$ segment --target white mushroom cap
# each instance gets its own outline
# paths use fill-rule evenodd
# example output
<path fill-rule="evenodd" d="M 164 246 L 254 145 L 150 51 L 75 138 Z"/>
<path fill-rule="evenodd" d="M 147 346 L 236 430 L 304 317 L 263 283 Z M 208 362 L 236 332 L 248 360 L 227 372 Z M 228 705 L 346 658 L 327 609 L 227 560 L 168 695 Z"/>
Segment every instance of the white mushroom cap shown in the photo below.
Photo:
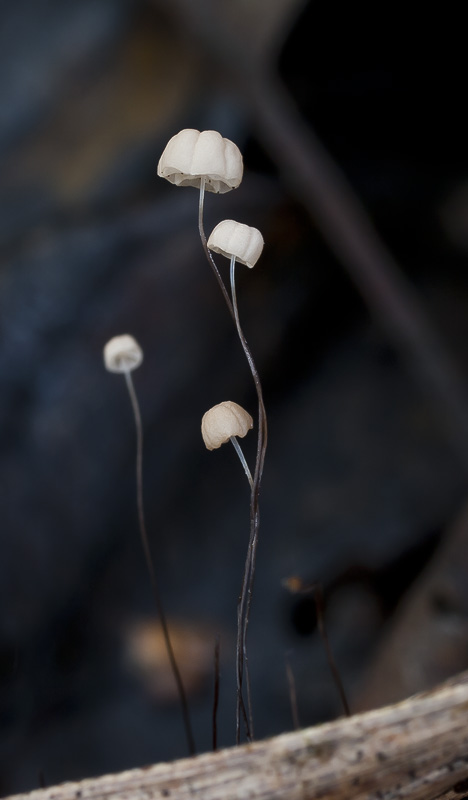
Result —
<path fill-rule="evenodd" d="M 217 225 L 213 230 L 208 240 L 208 248 L 228 258 L 235 256 L 237 261 L 251 268 L 255 265 L 263 250 L 264 240 L 259 230 L 242 223 L 231 220 L 224 220 Z"/>
<path fill-rule="evenodd" d="M 140 346 L 131 335 L 126 334 L 115 337 L 108 341 L 104 348 L 104 361 L 106 369 L 111 372 L 118 373 L 124 373 L 129 372 L 137 368 L 142 363 L 143 357 L 143 352 Z"/>
<path fill-rule="evenodd" d="M 237 146 L 231 140 L 222 137 L 217 131 L 206 131 L 200 132 L 194 129 L 184 129 L 170 139 L 159 161 L 157 170 L 158 176 L 163 177 L 178 186 L 192 186 L 200 189 L 201 178 L 205 178 L 205 190 L 217 193 L 224 193 L 240 185 L 243 174 L 243 162 L 241 154 Z"/>
<path fill-rule="evenodd" d="M 244 437 L 253 426 L 253 419 L 241 406 L 234 402 L 230 401 L 225 401 L 209 409 L 203 416 L 201 428 L 203 440 L 208 450 L 216 449 L 229 440 L 231 436 Z"/>

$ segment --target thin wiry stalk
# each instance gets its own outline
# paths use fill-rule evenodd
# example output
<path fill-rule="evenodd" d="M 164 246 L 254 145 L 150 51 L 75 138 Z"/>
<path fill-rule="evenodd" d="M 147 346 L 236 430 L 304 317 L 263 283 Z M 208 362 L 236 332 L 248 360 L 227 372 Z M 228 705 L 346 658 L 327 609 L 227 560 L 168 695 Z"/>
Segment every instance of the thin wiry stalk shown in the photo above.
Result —
<path fill-rule="evenodd" d="M 254 577 L 259 524 L 259 495 L 267 443 L 267 422 L 260 379 L 249 347 L 240 325 L 235 290 L 231 279 L 232 303 L 212 255 L 208 248 L 203 223 L 203 215 L 205 182 L 201 179 L 198 224 L 202 245 L 209 263 L 215 275 L 230 313 L 234 320 L 240 341 L 249 365 L 255 386 L 258 400 L 258 431 L 256 461 L 251 492 L 250 511 L 250 538 L 238 606 L 238 632 L 236 654 L 237 703 L 236 708 L 236 742 L 240 744 L 240 718 L 241 712 L 244 719 L 247 740 L 252 740 L 252 711 L 250 703 L 250 691 L 248 687 L 249 719 L 247 717 L 243 696 L 243 685 L 244 663 L 246 656 L 246 638 Z M 231 263 L 231 275 L 234 267 Z M 248 684 L 248 672 L 246 674 Z"/>
<path fill-rule="evenodd" d="M 247 740 L 251 740 L 249 721 L 242 694 L 242 690 L 243 654 L 239 636 L 242 626 L 242 620 L 240 615 L 241 607 L 242 586 L 241 593 L 238 604 L 238 620 L 237 624 L 238 628 L 238 633 L 236 651 L 236 674 L 237 690 L 236 713 L 236 743 L 240 744 L 240 713 L 242 712 L 246 730 Z M 207 240 L 204 229 L 203 218 L 205 187 L 205 179 L 201 177 L 200 186 L 198 222 L 199 233 L 203 248 L 208 261 L 213 271 L 222 292 L 225 301 L 234 322 L 236 322 L 233 306 L 223 280 L 220 274 L 211 252 L 207 245 Z"/>
<path fill-rule="evenodd" d="M 349 717 L 351 714 L 349 705 L 346 694 L 340 674 L 334 658 L 329 640 L 325 623 L 324 612 L 323 593 L 320 584 L 313 584 L 314 599 L 315 599 L 318 629 L 324 645 L 329 666 L 339 694 L 345 715 Z"/>
<path fill-rule="evenodd" d="M 217 716 L 219 701 L 220 671 L 220 636 L 218 633 L 215 640 L 214 657 L 214 692 L 213 701 L 212 724 L 212 747 L 213 751 L 217 751 Z"/>
<path fill-rule="evenodd" d="M 150 548 L 144 511 L 143 492 L 143 430 L 139 405 L 130 371 L 124 373 L 130 397 L 135 420 L 137 439 L 136 472 L 137 496 L 137 504 L 139 525 L 144 554 L 151 581 L 154 596 L 170 664 L 177 687 L 183 718 L 189 754 L 195 755 L 195 744 L 190 719 L 186 694 L 172 645 L 165 612 Z"/>
<path fill-rule="evenodd" d="M 288 654 L 286 652 L 285 656 L 286 674 L 287 678 L 290 702 L 293 725 L 295 730 L 300 730 L 300 723 L 299 719 L 296 686 L 294 675 L 290 662 Z"/>
<path fill-rule="evenodd" d="M 251 494 L 250 515 L 250 538 L 241 591 L 240 606 L 240 617 L 242 624 L 242 629 L 239 635 L 242 657 L 238 667 L 241 692 L 242 688 L 243 662 L 245 661 L 249 716 L 251 737 L 253 737 L 253 723 L 247 660 L 246 644 L 248 624 L 249 620 L 255 571 L 259 526 L 260 522 L 259 507 L 259 493 L 267 443 L 267 422 L 260 379 L 240 324 L 235 283 L 235 256 L 231 256 L 230 278 L 232 302 L 237 331 L 251 370 L 257 392 L 258 402 L 258 432 L 256 464 Z"/>
<path fill-rule="evenodd" d="M 249 482 L 251 489 L 253 489 L 253 481 L 251 473 L 242 450 L 240 444 L 235 436 L 231 436 L 230 439 L 237 453 L 243 467 L 245 473 Z"/>
<path fill-rule="evenodd" d="M 204 231 L 203 216 L 205 189 L 205 178 L 201 178 L 200 183 L 199 205 L 198 224 L 200 237 L 205 254 L 218 282 L 231 315 L 234 320 L 234 310 L 230 298 L 216 264 L 210 251 L 208 248 L 206 236 Z"/>

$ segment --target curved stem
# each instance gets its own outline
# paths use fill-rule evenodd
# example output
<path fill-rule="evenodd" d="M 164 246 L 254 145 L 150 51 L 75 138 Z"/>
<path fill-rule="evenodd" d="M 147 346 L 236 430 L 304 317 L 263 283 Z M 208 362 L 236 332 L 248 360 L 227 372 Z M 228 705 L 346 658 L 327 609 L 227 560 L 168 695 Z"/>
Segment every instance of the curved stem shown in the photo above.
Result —
<path fill-rule="evenodd" d="M 250 536 L 238 607 L 238 627 L 236 663 L 237 694 L 236 715 L 236 742 L 240 744 L 240 716 L 242 712 L 246 729 L 246 736 L 249 742 L 252 738 L 252 712 L 249 698 L 249 719 L 247 719 L 243 697 L 243 685 L 244 661 L 246 664 L 246 636 L 251 604 L 260 518 L 259 513 L 259 495 L 267 443 L 267 421 L 260 378 L 251 352 L 240 324 L 237 306 L 234 277 L 235 258 L 231 260 L 231 281 L 232 303 L 212 255 L 208 248 L 203 223 L 204 197 L 204 180 L 201 179 L 198 224 L 202 245 L 209 263 L 215 275 L 230 313 L 236 325 L 237 332 L 253 378 L 258 400 L 258 432 L 256 462 L 251 492 L 250 509 Z M 248 672 L 246 667 L 246 675 L 248 683 Z M 250 690 L 247 697 L 250 698 Z"/>
<path fill-rule="evenodd" d="M 288 653 L 285 653 L 285 663 L 291 710 L 294 730 L 299 730 L 300 728 L 296 688 L 295 680 Z"/>
<path fill-rule="evenodd" d="M 216 264 L 210 251 L 207 245 L 207 241 L 204 229 L 203 219 L 205 188 L 205 179 L 201 177 L 200 185 L 198 224 L 199 232 L 202 244 L 205 254 L 217 280 L 231 315 L 234 320 L 234 312 L 232 304 L 225 286 Z"/>
<path fill-rule="evenodd" d="M 316 607 L 318 629 L 324 646 L 328 663 L 343 706 L 344 712 L 347 717 L 351 717 L 351 712 L 342 680 L 334 658 L 329 640 L 325 623 L 324 607 L 323 592 L 320 584 L 313 584 L 313 590 Z"/>
<path fill-rule="evenodd" d="M 237 453 L 243 467 L 245 473 L 249 482 L 252 491 L 253 488 L 253 481 L 250 470 L 247 463 L 244 455 L 240 445 L 236 437 L 231 435 L 230 440 L 234 447 Z"/>
<path fill-rule="evenodd" d="M 215 638 L 214 657 L 214 690 L 213 699 L 212 722 L 212 748 L 215 753 L 218 747 L 217 724 L 217 716 L 219 701 L 220 668 L 220 636 L 218 633 Z"/>
<path fill-rule="evenodd" d="M 237 645 L 238 651 L 237 676 L 238 682 L 238 699 L 236 717 L 237 740 L 240 740 L 239 730 L 244 664 L 246 673 L 250 731 L 246 730 L 248 738 L 253 738 L 253 718 L 250 697 L 250 686 L 248 673 L 246 640 L 251 604 L 256 561 L 256 554 L 258 542 L 258 533 L 260 521 L 259 508 L 259 493 L 267 443 L 267 422 L 260 379 L 252 356 L 240 324 L 235 283 L 235 256 L 231 256 L 230 275 L 231 292 L 234 315 L 237 331 L 252 373 L 258 397 L 258 431 L 256 465 L 251 493 L 250 514 L 250 537 L 241 590 L 238 618 L 240 622 Z"/>
<path fill-rule="evenodd" d="M 151 553 L 145 520 L 143 496 L 143 430 L 139 405 L 130 371 L 126 371 L 124 375 L 129 393 L 135 420 L 137 437 L 136 475 L 137 493 L 137 504 L 139 525 L 144 554 L 151 581 L 154 596 L 161 624 L 167 652 L 174 678 L 176 682 L 183 718 L 189 754 L 195 755 L 195 744 L 190 719 L 187 700 L 181 676 L 170 638 L 169 630 Z"/>

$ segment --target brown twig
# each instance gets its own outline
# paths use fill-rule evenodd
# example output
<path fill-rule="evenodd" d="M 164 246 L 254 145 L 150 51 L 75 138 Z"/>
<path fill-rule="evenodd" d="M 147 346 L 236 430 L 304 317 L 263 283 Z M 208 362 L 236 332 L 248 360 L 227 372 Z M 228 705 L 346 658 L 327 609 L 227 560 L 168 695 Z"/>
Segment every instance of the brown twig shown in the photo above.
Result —
<path fill-rule="evenodd" d="M 336 686 L 338 691 L 345 715 L 349 717 L 351 714 L 349 705 L 340 674 L 334 658 L 325 624 L 323 592 L 319 583 L 313 585 L 313 590 L 316 607 L 318 629 L 324 646 L 328 663 Z"/>
<path fill-rule="evenodd" d="M 464 506 L 445 532 L 441 542 L 428 563 L 401 601 L 391 622 L 385 630 L 380 644 L 372 662 L 364 675 L 360 696 L 356 698 L 355 708 L 361 711 L 383 704 L 396 702 L 414 692 L 441 682 L 465 667 L 467 662 L 468 640 L 468 502 Z"/>
<path fill-rule="evenodd" d="M 220 673 L 220 637 L 218 633 L 215 639 L 214 654 L 214 679 L 213 700 L 212 723 L 212 747 L 213 751 L 217 751 L 217 716 L 219 701 Z"/>
<path fill-rule="evenodd" d="M 350 709 L 343 683 L 337 666 L 334 658 L 327 631 L 325 621 L 323 591 L 320 583 L 307 583 L 297 576 L 292 576 L 283 580 L 283 585 L 293 594 L 297 594 L 309 596 L 313 596 L 315 604 L 317 623 L 318 630 L 324 647 L 327 660 L 332 676 L 338 691 L 345 715 L 351 716 Z"/>
<path fill-rule="evenodd" d="M 144 507 L 143 488 L 143 429 L 140 409 L 130 372 L 125 372 L 125 378 L 129 393 L 135 420 L 137 440 L 136 467 L 137 506 L 140 535 L 145 559 L 150 578 L 154 598 L 159 618 L 172 673 L 175 681 L 178 693 L 189 754 L 194 755 L 196 751 L 187 698 L 182 678 L 172 643 L 167 619 L 157 577 L 148 537 Z"/>
<path fill-rule="evenodd" d="M 300 727 L 297 698 L 296 686 L 294 674 L 291 666 L 288 654 L 286 652 L 285 657 L 285 663 L 289 697 L 294 730 L 299 730 Z"/>
<path fill-rule="evenodd" d="M 240 324 L 233 275 L 231 271 L 231 281 L 232 301 L 229 295 L 212 254 L 208 247 L 203 220 L 203 193 L 201 189 L 198 218 L 198 225 L 200 237 L 205 254 L 220 287 L 227 306 L 236 326 L 237 333 L 252 375 L 258 400 L 258 424 L 256 462 L 251 489 L 250 508 L 250 534 L 237 611 L 236 673 L 237 689 L 236 716 L 236 743 L 240 744 L 240 724 L 241 714 L 244 722 L 247 741 L 253 741 L 253 719 L 246 643 L 255 572 L 260 520 L 259 497 L 268 438 L 267 420 L 260 377 L 248 343 Z M 243 695 L 244 672 L 247 691 L 247 709 Z"/>

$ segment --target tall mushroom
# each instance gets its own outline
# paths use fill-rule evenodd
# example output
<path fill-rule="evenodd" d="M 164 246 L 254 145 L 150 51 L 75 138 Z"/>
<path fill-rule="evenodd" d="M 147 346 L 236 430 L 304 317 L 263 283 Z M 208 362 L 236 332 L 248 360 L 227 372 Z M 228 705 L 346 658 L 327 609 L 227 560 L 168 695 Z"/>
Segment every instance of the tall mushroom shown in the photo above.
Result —
<path fill-rule="evenodd" d="M 150 548 L 144 511 L 143 490 L 143 430 L 139 405 L 131 374 L 133 370 L 140 366 L 143 360 L 143 351 L 135 339 L 131 335 L 125 334 L 113 338 L 106 343 L 103 354 L 105 367 L 109 372 L 124 374 L 129 393 L 136 426 L 137 440 L 136 471 L 138 518 L 144 554 L 149 573 L 169 660 L 178 691 L 186 735 L 189 754 L 194 756 L 195 748 L 186 695 L 181 676 L 171 641 L 169 629 Z"/>
<path fill-rule="evenodd" d="M 165 178 L 177 186 L 192 186 L 204 190 L 216 193 L 224 193 L 240 186 L 243 174 L 243 163 L 241 154 L 237 146 L 230 140 L 222 137 L 220 133 L 210 130 L 201 132 L 194 129 L 184 129 L 170 139 L 163 152 L 159 161 L 157 171 L 158 175 Z"/>
<path fill-rule="evenodd" d="M 236 741 L 240 743 L 240 714 L 242 710 L 248 741 L 253 739 L 253 727 L 246 648 L 246 639 L 255 566 L 255 560 L 259 526 L 259 495 L 267 442 L 267 423 L 261 383 L 250 348 L 240 326 L 235 289 L 234 271 L 236 258 L 252 267 L 260 254 L 263 244 L 260 232 L 232 221 L 227 221 L 228 225 L 238 227 L 233 239 L 240 235 L 239 250 L 231 254 L 231 279 L 232 299 L 230 297 L 207 242 L 203 224 L 204 190 L 219 193 L 224 193 L 240 185 L 243 174 L 242 156 L 236 145 L 215 131 L 199 131 L 187 128 L 174 136 L 166 146 L 158 164 L 158 174 L 176 185 L 197 187 L 200 191 L 198 221 L 199 233 L 204 251 L 217 280 L 235 324 L 254 382 L 258 399 L 258 436 L 256 461 L 254 475 L 249 478 L 251 488 L 250 511 L 250 534 L 247 559 L 245 567 L 238 609 L 237 665 Z M 245 256 L 245 230 L 256 231 L 252 238 L 253 252 Z M 243 683 L 244 667 L 246 675 L 248 714 L 243 699 Z"/>
<path fill-rule="evenodd" d="M 198 224 L 200 236 L 205 253 L 218 281 L 231 314 L 234 316 L 230 299 L 216 265 L 208 250 L 203 222 L 204 196 L 206 191 L 223 194 L 239 186 L 243 176 L 243 160 L 237 145 L 217 132 L 210 130 L 201 132 L 195 129 L 184 129 L 170 139 L 160 158 L 157 169 L 157 175 L 178 186 L 192 186 L 199 189 L 199 205 Z"/>

